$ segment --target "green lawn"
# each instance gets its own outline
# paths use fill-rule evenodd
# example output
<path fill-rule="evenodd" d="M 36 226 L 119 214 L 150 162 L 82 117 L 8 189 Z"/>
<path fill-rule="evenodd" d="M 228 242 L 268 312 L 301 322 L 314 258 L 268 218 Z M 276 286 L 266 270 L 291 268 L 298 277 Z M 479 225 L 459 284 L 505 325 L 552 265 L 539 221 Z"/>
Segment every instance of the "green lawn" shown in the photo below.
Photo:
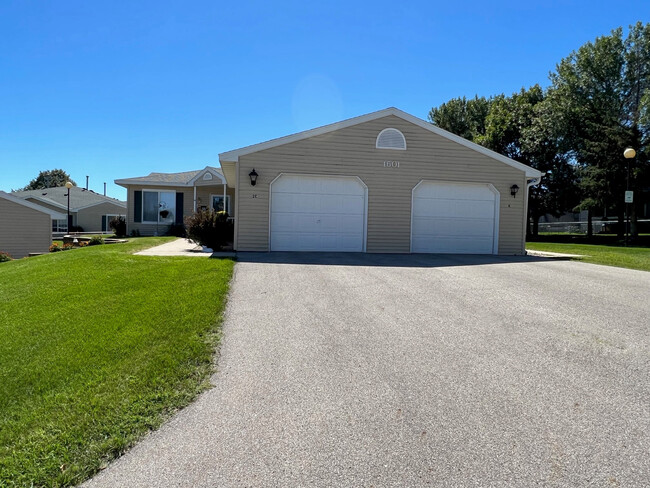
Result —
<path fill-rule="evenodd" d="M 156 427 L 175 410 L 187 404 L 207 386 L 233 264 L 231 260 L 172 257 L 132 256 L 133 252 L 174 238 L 134 238 L 127 243 L 83 248 L 4 263 L 0 263 L 0 426 L 0 486 L 66 486 L 76 484 L 87 478 L 124 450 L 148 430 Z"/>
<path fill-rule="evenodd" d="M 646 247 L 627 247 L 585 244 L 551 243 L 547 242 L 528 242 L 525 247 L 530 250 L 534 250 L 574 254 L 584 255 L 583 261 L 593 263 L 635 269 L 639 270 L 650 271 L 650 248 Z"/>

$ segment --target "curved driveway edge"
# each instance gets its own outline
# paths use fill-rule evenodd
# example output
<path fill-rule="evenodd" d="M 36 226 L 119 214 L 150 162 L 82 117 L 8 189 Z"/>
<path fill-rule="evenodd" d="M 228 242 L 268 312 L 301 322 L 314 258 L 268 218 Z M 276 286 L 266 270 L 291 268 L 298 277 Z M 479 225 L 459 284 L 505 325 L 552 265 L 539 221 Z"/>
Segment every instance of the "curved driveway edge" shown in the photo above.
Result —
<path fill-rule="evenodd" d="M 218 372 L 213 376 L 214 387 L 89 482 L 87 487 L 383 486 L 643 486 L 650 477 L 650 273 L 579 263 L 526 258 L 396 255 L 312 255 L 239 253 L 225 318 Z"/>

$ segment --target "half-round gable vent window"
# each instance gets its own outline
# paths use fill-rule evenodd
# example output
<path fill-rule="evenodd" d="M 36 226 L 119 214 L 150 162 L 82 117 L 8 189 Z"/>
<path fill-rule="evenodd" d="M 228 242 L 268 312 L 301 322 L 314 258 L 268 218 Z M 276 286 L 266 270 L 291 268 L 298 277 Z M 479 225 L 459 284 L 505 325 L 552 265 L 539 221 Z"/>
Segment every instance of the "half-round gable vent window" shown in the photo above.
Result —
<path fill-rule="evenodd" d="M 377 138 L 376 143 L 376 148 L 387 149 L 402 150 L 406 150 L 406 141 L 404 136 L 399 130 L 392 128 L 386 128 L 380 132 Z"/>

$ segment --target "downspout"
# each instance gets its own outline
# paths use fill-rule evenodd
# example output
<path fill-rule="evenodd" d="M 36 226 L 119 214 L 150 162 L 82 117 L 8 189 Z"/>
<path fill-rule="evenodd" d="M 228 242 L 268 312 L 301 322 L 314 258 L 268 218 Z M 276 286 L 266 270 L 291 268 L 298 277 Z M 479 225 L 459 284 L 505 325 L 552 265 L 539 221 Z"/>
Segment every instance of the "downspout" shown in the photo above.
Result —
<path fill-rule="evenodd" d="M 197 189 L 195 183 L 193 186 L 193 212 L 196 213 L 197 209 Z"/>
<path fill-rule="evenodd" d="M 533 186 L 539 185 L 543 176 L 545 172 L 539 177 L 527 179 L 527 182 L 525 194 L 524 210 L 524 214 L 523 223 L 524 221 L 523 230 L 523 237 L 524 245 L 523 254 L 526 254 L 525 246 L 525 242 L 527 234 L 528 216 L 529 189 Z"/>

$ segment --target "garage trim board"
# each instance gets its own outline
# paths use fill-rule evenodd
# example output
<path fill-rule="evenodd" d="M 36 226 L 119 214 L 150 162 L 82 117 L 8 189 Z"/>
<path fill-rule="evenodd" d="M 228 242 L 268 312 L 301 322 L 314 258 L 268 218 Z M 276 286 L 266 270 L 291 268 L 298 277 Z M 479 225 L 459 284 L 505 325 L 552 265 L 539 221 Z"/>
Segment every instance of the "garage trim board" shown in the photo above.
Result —
<path fill-rule="evenodd" d="M 269 184 L 269 251 L 323 251 L 346 252 L 366 252 L 367 233 L 368 191 L 367 185 L 357 176 L 286 173 L 281 173 Z M 286 185 L 282 190 L 277 189 L 280 184 Z"/>

